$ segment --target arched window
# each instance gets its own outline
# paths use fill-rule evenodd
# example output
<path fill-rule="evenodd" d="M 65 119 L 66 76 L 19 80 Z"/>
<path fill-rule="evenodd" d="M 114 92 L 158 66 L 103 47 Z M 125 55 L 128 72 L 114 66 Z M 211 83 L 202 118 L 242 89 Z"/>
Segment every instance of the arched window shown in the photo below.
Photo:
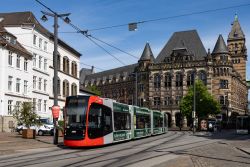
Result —
<path fill-rule="evenodd" d="M 190 86 L 194 84 L 194 73 L 193 72 L 189 72 L 187 76 L 187 86 Z"/>
<path fill-rule="evenodd" d="M 71 86 L 71 93 L 72 97 L 73 95 L 77 95 L 77 86 L 74 82 Z"/>
<path fill-rule="evenodd" d="M 199 79 L 203 82 L 204 85 L 207 85 L 207 76 L 205 71 L 200 71 L 199 75 Z"/>
<path fill-rule="evenodd" d="M 77 65 L 75 61 L 74 60 L 71 64 L 71 74 L 75 77 L 77 77 Z"/>
<path fill-rule="evenodd" d="M 64 80 L 63 83 L 63 95 L 64 97 L 69 96 L 69 82 L 66 80 Z"/>
<path fill-rule="evenodd" d="M 155 74 L 154 77 L 154 88 L 160 88 L 161 84 L 161 78 L 160 74 Z"/>
<path fill-rule="evenodd" d="M 63 71 L 68 74 L 69 74 L 69 61 L 68 57 L 64 56 L 63 59 Z"/>
<path fill-rule="evenodd" d="M 179 71 L 176 75 L 176 87 L 182 87 L 183 85 L 183 77 L 181 73 Z"/>
<path fill-rule="evenodd" d="M 171 87 L 172 79 L 170 72 L 169 74 L 168 72 L 165 76 L 165 87 Z"/>

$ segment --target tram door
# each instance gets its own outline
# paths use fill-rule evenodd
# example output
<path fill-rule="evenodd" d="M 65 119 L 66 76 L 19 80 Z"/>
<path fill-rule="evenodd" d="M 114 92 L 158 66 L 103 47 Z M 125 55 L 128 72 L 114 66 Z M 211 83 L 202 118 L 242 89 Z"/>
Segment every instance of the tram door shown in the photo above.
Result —
<path fill-rule="evenodd" d="M 237 116 L 236 121 L 236 133 L 239 134 L 248 134 L 249 123 L 249 119 L 248 116 Z"/>

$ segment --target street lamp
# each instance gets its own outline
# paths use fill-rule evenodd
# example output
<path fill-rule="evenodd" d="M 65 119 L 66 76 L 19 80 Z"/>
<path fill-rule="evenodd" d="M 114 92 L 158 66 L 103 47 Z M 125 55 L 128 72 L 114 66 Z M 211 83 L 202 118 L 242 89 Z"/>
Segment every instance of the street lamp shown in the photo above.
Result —
<path fill-rule="evenodd" d="M 54 103 L 53 108 L 58 108 L 58 93 L 57 89 L 58 75 L 58 55 L 58 18 L 62 18 L 66 23 L 70 23 L 70 19 L 67 17 L 71 14 L 70 13 L 62 14 L 58 14 L 55 12 L 50 13 L 48 12 L 40 11 L 43 13 L 42 20 L 42 21 L 46 21 L 48 20 L 46 16 L 49 16 L 54 18 L 54 49 L 53 56 L 54 74 L 53 83 L 54 99 Z M 57 124 L 58 118 L 54 117 L 53 116 L 54 128 L 54 135 L 53 142 L 54 144 L 58 144 L 58 133 Z M 64 18 L 65 17 L 67 18 Z"/>

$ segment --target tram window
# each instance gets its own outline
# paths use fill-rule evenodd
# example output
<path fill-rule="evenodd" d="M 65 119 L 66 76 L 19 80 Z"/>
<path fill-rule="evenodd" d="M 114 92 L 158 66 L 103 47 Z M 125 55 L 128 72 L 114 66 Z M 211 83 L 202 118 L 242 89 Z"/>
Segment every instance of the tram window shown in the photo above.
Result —
<path fill-rule="evenodd" d="M 139 129 L 150 128 L 150 116 L 148 115 L 136 115 L 136 129 Z"/>
<path fill-rule="evenodd" d="M 116 131 L 119 130 L 130 130 L 131 128 L 131 118 L 129 113 L 115 112 L 114 113 L 114 126 Z"/>
<path fill-rule="evenodd" d="M 154 116 L 154 128 L 164 127 L 163 126 L 163 122 L 162 118 L 158 116 Z"/>
<path fill-rule="evenodd" d="M 93 139 L 96 138 L 101 137 L 107 134 L 112 132 L 112 128 L 111 113 L 111 109 L 105 106 L 98 104 L 93 103 L 90 107 L 88 118 L 88 134 L 89 138 Z"/>

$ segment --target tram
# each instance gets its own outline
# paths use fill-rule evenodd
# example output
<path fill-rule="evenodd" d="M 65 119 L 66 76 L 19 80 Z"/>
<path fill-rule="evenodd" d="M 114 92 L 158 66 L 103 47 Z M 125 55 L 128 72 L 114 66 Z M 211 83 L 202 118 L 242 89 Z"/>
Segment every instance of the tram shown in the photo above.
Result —
<path fill-rule="evenodd" d="M 99 146 L 129 140 L 145 137 L 153 135 L 162 134 L 167 132 L 167 119 L 166 115 L 161 113 L 160 111 L 150 110 L 146 108 L 119 103 L 114 100 L 100 97 L 96 96 L 82 96 L 70 96 L 66 98 L 64 113 L 65 124 L 64 125 L 64 145 L 72 147 Z"/>

